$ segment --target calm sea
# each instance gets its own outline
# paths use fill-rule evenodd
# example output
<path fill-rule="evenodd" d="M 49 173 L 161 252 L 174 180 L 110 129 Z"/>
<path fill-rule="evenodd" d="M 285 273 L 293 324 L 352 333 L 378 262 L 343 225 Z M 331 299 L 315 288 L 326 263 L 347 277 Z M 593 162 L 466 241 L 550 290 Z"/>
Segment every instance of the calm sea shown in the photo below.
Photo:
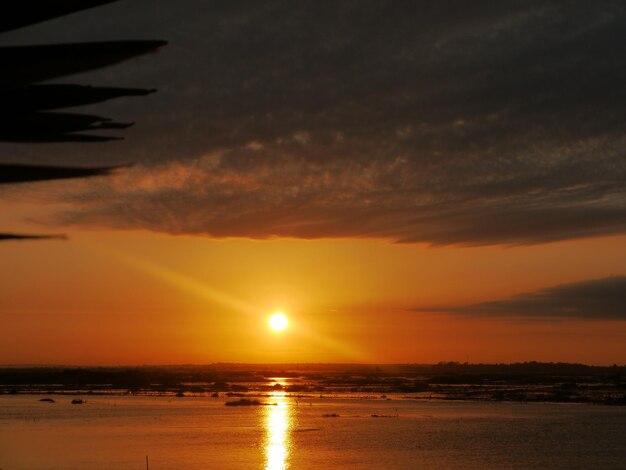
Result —
<path fill-rule="evenodd" d="M 55 396 L 56 403 L 39 402 L 41 395 L 0 396 L 0 470 L 145 469 L 148 455 L 150 470 L 169 469 L 358 469 L 626 469 L 626 408 L 609 406 L 357 399 L 296 399 L 277 396 L 265 399 L 274 406 L 226 407 L 222 398 L 177 398 L 88 396 L 86 404 L 72 405 L 68 396 Z"/>

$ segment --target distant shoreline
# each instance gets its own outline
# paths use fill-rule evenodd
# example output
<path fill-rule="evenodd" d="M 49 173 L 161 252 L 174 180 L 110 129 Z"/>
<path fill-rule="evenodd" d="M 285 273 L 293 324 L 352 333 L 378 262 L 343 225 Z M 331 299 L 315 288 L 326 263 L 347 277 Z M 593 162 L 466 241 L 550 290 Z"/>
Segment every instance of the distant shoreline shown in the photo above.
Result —
<path fill-rule="evenodd" d="M 378 365 L 294 364 L 272 365 L 223 364 L 205 366 L 81 367 L 60 367 L 0 368 L 0 394 L 153 396 L 184 397 L 265 397 L 279 392 L 295 398 L 364 398 L 381 399 L 444 400 L 580 403 L 626 405 L 626 366 L 606 367 L 559 363 L 467 364 L 449 362 L 432 365 Z"/>
<path fill-rule="evenodd" d="M 0 371 L 7 369 L 53 369 L 64 368 L 99 369 L 174 368 L 209 368 L 219 370 L 261 370 L 281 368 L 285 369 L 310 370 L 362 369 L 382 368 L 387 369 L 415 369 L 448 367 L 491 368 L 552 367 L 599 369 L 609 369 L 620 368 L 626 370 L 626 364 L 590 364 L 575 362 L 531 361 L 474 363 L 454 361 L 440 361 L 436 363 L 418 363 L 414 362 L 390 363 L 327 362 L 280 362 L 272 363 L 224 362 L 202 363 L 184 363 L 170 364 L 166 363 L 154 364 L 85 364 L 63 363 L 34 363 L 12 364 L 0 364 Z"/>

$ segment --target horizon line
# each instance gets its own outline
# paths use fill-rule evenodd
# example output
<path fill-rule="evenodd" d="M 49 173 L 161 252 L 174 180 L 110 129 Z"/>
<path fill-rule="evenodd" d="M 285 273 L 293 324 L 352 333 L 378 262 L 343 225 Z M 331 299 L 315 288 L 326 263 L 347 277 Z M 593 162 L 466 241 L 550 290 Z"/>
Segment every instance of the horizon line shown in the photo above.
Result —
<path fill-rule="evenodd" d="M 280 366 L 284 367 L 305 366 L 344 366 L 356 367 L 379 366 L 429 366 L 446 365 L 469 366 L 506 366 L 528 364 L 555 365 L 569 365 L 589 367 L 626 367 L 626 363 L 614 362 L 610 364 L 593 364 L 577 362 L 549 361 L 541 361 L 532 360 L 528 361 L 500 362 L 462 362 L 458 361 L 418 362 L 382 362 L 378 363 L 334 362 L 269 362 L 265 363 L 257 362 L 226 362 L 222 361 L 209 363 L 159 363 L 151 364 L 147 363 L 141 364 L 78 364 L 52 363 L 34 364 L 30 363 L 22 364 L 0 364 L 0 369 L 7 368 L 131 368 L 154 367 L 199 367 L 222 366 L 254 366 L 261 367 Z"/>

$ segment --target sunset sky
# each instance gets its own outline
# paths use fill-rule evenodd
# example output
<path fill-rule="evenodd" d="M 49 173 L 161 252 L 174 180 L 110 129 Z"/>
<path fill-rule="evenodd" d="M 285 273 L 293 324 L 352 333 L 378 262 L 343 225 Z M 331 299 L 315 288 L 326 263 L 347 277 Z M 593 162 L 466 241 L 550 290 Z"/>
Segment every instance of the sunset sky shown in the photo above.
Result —
<path fill-rule="evenodd" d="M 133 164 L 105 177 L 0 186 L 0 232 L 68 233 L 68 241 L 4 241 L 0 243 L 0 364 L 158 364 L 232 362 L 349 362 L 390 363 L 560 361 L 599 364 L 626 364 L 626 4 L 619 1 L 421 2 L 368 1 L 121 1 L 0 35 L 0 46 L 126 39 L 165 39 L 169 44 L 155 53 L 56 82 L 158 89 L 157 93 L 80 107 L 74 111 L 136 124 L 117 134 L 125 140 L 94 144 L 0 144 L 1 162 L 94 166 Z M 278 310 L 289 316 L 289 327 L 280 333 L 270 330 L 267 318 Z"/>

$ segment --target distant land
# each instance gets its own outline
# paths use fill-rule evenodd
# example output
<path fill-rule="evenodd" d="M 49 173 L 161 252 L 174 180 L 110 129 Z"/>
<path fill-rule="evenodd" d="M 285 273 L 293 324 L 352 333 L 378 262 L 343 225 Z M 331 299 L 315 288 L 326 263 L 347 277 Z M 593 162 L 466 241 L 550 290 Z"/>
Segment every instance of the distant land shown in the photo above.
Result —
<path fill-rule="evenodd" d="M 615 405 L 626 405 L 626 366 L 592 366 L 581 364 L 529 362 L 506 364 L 475 364 L 452 362 L 441 362 L 436 364 L 254 364 L 219 363 L 208 365 L 180 365 L 113 367 L 41 366 L 7 366 L 0 368 L 0 394 L 16 394 L 79 395 L 87 394 L 198 397 L 206 396 L 219 397 L 261 397 L 280 392 L 299 398 L 343 396 L 357 398 L 433 400 L 470 400 L 589 403 Z"/>

